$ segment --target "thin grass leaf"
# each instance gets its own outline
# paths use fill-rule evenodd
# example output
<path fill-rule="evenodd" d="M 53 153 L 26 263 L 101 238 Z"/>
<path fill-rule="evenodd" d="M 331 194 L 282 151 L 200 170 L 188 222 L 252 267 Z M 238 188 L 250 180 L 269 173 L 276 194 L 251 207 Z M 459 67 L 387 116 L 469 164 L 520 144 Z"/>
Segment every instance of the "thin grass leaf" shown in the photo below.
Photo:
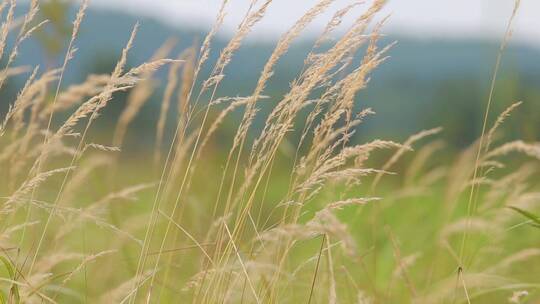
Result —
<path fill-rule="evenodd" d="M 507 207 L 515 211 L 524 216 L 533 222 L 531 225 L 535 227 L 540 228 L 540 217 L 538 217 L 531 213 L 527 211 L 513 206 L 511 206 Z"/>
<path fill-rule="evenodd" d="M 0 256 L 0 261 L 8 271 L 10 279 L 15 281 L 16 277 L 15 275 L 16 273 L 15 268 L 12 264 L 6 257 L 2 256 Z M 20 303 L 20 296 L 18 287 L 16 284 L 12 284 L 10 288 L 10 292 L 9 297 L 11 303 L 11 299 L 14 299 L 14 303 Z M 2 293 L 2 303 L 5 303 L 5 297 Z"/>

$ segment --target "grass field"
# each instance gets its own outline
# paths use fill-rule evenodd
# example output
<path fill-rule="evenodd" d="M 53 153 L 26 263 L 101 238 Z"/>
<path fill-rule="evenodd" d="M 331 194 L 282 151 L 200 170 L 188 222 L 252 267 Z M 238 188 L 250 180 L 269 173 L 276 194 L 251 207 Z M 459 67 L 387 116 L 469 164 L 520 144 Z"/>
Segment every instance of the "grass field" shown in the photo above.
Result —
<path fill-rule="evenodd" d="M 320 0 L 279 39 L 249 96 L 221 96 L 219 88 L 231 60 L 243 60 L 234 56 L 249 32 L 264 16 L 271 1 L 255 1 L 228 44 L 221 50 L 212 49 L 212 42 L 228 9 L 225 1 L 210 32 L 201 43 L 174 55 L 172 41 L 158 47 L 151 60 L 128 69 L 129 50 L 136 47 L 137 24 L 126 36 L 126 45 L 111 74 L 89 75 L 83 83 L 65 86 L 64 72 L 77 57 L 77 36 L 83 25 L 88 2 L 82 1 L 59 67 L 21 69 L 16 63 L 18 49 L 47 23 L 38 19 L 39 1 L 32 1 L 25 17 L 14 17 L 15 0 L 1 4 L 0 55 L 4 65 L 0 73 L 0 88 L 14 75 L 24 74 L 27 80 L 11 103 L 0 124 L 0 249 L 0 302 L 9 303 L 535 303 L 540 300 L 539 193 L 540 143 L 525 142 L 504 133 L 504 122 L 520 109 L 521 101 L 507 100 L 507 110 L 495 114 L 490 109 L 498 71 L 519 5 L 517 0 L 494 66 L 491 90 L 486 96 L 482 130 L 474 143 L 457 154 L 444 143 L 445 130 L 433 125 L 399 142 L 380 139 L 358 143 L 353 136 L 377 109 L 363 108 L 356 95 L 369 85 L 370 74 L 381 64 L 392 65 L 386 51 L 395 46 L 378 43 L 387 17 L 378 15 L 385 1 L 377 0 L 362 4 L 364 8 L 344 32 L 334 30 L 356 4 L 337 10 L 316 42 L 286 94 L 267 98 L 265 91 L 278 61 L 312 20 L 327 10 L 333 0 Z M 148 127 L 155 137 L 140 139 L 130 127 L 153 91 L 158 69 L 167 71 L 159 115 Z M 111 127 L 103 123 L 100 116 L 122 91 L 128 102 Z M 143 150 L 130 147 L 127 138 L 155 143 Z M 216 63 L 208 60 L 210 52 L 220 52 Z M 9 36 L 15 41 L 11 49 L 5 46 Z M 209 75 L 200 72 L 208 65 L 212 67 Z M 172 116 L 175 128 L 167 129 Z"/>

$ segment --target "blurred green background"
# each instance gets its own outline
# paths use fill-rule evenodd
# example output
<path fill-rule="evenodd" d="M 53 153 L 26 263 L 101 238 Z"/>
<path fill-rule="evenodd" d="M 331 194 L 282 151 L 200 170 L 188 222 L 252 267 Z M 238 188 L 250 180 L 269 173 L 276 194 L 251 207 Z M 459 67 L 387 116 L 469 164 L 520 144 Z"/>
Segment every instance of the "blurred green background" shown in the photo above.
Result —
<path fill-rule="evenodd" d="M 359 141 L 377 138 L 400 140 L 420 130 L 440 126 L 444 128 L 443 138 L 454 148 L 461 148 L 471 143 L 479 135 L 490 82 L 500 42 L 474 39 L 419 39 L 389 35 L 381 39 L 380 45 L 398 42 L 388 53 L 391 58 L 374 72 L 367 88 L 358 97 L 360 107 L 372 107 L 377 115 L 370 117 L 355 135 Z M 207 30 L 192 28 L 174 28 L 154 19 L 131 15 L 117 11 L 108 11 L 90 6 L 76 44 L 76 58 L 70 62 L 63 82 L 63 86 L 81 82 L 91 73 L 105 73 L 111 71 L 136 22 L 141 23 L 134 47 L 130 52 L 128 66 L 145 62 L 170 37 L 177 39 L 179 43 L 170 56 L 176 56 L 182 50 L 204 39 Z M 521 100 L 525 102 L 504 127 L 508 135 L 530 141 L 539 139 L 540 119 L 540 59 L 540 49 L 511 42 L 505 51 L 494 96 L 493 118 L 511 103 Z M 50 19 L 51 23 L 22 46 L 16 65 L 41 65 L 42 69 L 59 66 L 70 33 L 71 23 L 78 7 L 66 1 L 54 0 L 41 2 L 41 19 Z M 218 91 L 218 96 L 245 96 L 251 93 L 261 69 L 276 44 L 269 40 L 247 39 L 225 72 L 226 76 Z M 307 35 L 295 42 L 288 53 L 280 60 L 275 74 L 265 92 L 274 101 L 288 91 L 289 85 L 301 69 L 305 57 L 312 47 L 314 38 Z M 160 80 L 151 101 L 146 104 L 131 127 L 127 142 L 142 148 L 153 142 L 153 130 L 148 124 L 157 120 L 162 91 L 166 83 L 166 68 L 156 75 Z M 101 127 L 107 127 L 115 124 L 114 120 L 124 106 L 126 94 L 118 94 L 105 112 Z M 12 80 L 3 93 L 13 97 L 28 75 L 24 74 Z M 227 37 L 219 34 L 213 45 L 210 62 L 218 57 L 219 51 L 227 42 Z M 28 8 L 22 2 L 17 8 L 17 15 L 23 14 Z M 2 102 L 0 106 L 0 113 L 5 113 L 9 102 Z M 207 73 L 212 64 L 206 64 Z M 171 108 L 171 115 L 177 112 Z"/>

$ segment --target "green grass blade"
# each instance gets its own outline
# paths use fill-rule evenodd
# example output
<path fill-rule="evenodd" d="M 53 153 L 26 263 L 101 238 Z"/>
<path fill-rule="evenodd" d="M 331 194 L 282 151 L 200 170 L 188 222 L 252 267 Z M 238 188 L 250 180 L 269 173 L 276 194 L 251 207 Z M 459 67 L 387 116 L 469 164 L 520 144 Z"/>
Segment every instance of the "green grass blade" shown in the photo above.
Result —
<path fill-rule="evenodd" d="M 15 280 L 15 269 L 12 264 L 6 257 L 2 256 L 0 256 L 0 261 L 4 266 L 7 270 L 9 274 L 11 280 Z M 20 297 L 18 287 L 16 284 L 12 284 L 12 285 L 10 289 L 10 294 L 9 298 L 11 299 L 13 295 L 14 303 L 20 303 Z M 5 303 L 5 297 L 3 294 L 0 296 L 2 303 Z"/>
<path fill-rule="evenodd" d="M 537 216 L 527 211 L 513 206 L 511 206 L 507 207 L 517 212 L 534 222 L 535 225 L 533 226 L 540 226 L 540 218 Z"/>

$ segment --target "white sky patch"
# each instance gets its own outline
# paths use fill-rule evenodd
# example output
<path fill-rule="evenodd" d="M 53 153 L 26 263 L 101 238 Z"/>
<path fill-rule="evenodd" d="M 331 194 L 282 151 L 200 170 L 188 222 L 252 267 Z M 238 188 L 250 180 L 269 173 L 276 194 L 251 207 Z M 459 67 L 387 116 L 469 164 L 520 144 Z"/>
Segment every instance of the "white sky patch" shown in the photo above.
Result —
<path fill-rule="evenodd" d="M 386 26 L 386 32 L 426 38 L 475 38 L 500 39 L 503 34 L 514 4 L 514 0 L 389 0 L 380 17 L 392 14 Z M 92 0 L 91 5 L 95 7 L 108 8 L 143 16 L 152 17 L 174 26 L 184 26 L 206 28 L 212 26 L 222 0 Z M 251 36 L 257 39 L 274 38 L 286 31 L 307 10 L 319 1 L 313 0 L 274 0 L 270 6 L 264 19 L 255 27 Z M 513 39 L 525 43 L 540 47 L 540 0 L 521 0 L 521 6 L 514 23 Z M 230 0 L 227 9 L 227 16 L 222 30 L 231 33 L 245 14 L 251 0 Z M 323 28 L 336 10 L 354 1 L 352 0 L 336 0 L 329 10 L 314 21 L 306 31 L 313 34 Z M 366 3 L 356 7 L 350 16 L 349 21 L 363 12 L 372 1 L 366 0 Z M 264 0 L 257 0 L 258 5 Z"/>

